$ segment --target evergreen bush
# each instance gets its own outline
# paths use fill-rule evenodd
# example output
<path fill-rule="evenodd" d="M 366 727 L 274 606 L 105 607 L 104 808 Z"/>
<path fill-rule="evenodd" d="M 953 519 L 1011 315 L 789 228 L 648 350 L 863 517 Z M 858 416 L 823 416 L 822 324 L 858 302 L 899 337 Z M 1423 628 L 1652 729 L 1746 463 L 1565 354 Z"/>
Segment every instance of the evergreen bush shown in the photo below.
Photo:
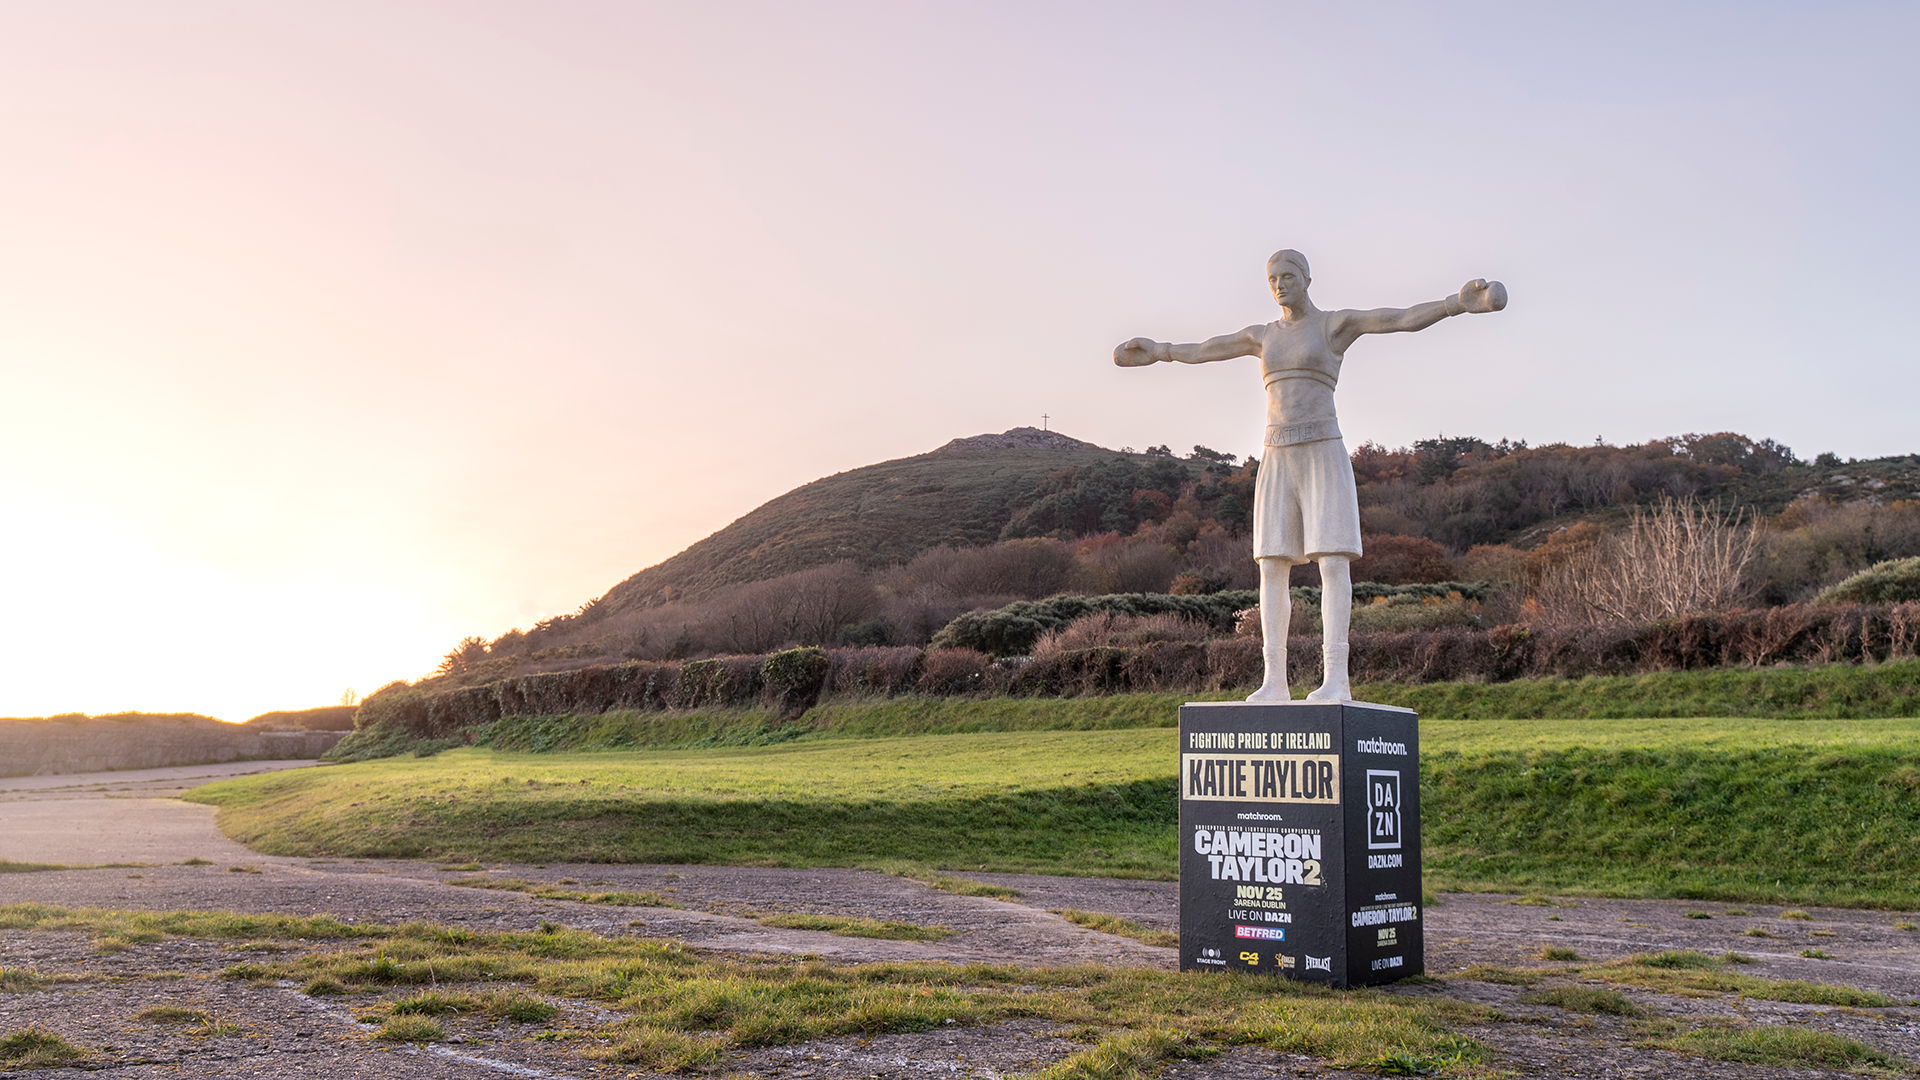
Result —
<path fill-rule="evenodd" d="M 1849 577 L 1819 593 L 1813 601 L 1817 604 L 1856 603 L 1895 603 L 1920 600 L 1920 556 L 1909 558 L 1883 561 Z"/>

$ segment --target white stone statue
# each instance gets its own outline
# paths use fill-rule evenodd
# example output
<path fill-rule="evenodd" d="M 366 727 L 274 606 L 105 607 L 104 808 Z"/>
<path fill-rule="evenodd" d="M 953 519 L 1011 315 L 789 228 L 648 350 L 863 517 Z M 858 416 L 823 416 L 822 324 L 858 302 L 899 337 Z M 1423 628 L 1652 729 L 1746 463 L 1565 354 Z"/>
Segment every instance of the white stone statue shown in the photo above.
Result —
<path fill-rule="evenodd" d="M 1283 312 L 1279 320 L 1193 344 L 1171 344 L 1138 337 L 1115 348 L 1114 363 L 1128 368 L 1166 361 L 1196 364 L 1259 355 L 1268 399 L 1268 421 L 1255 495 L 1253 541 L 1259 574 L 1265 677 L 1262 685 L 1247 701 L 1288 701 L 1286 650 L 1291 607 L 1289 579 L 1292 564 L 1317 560 L 1322 578 L 1324 681 L 1308 698 L 1314 701 L 1351 701 L 1348 671 L 1348 633 L 1353 599 L 1349 562 L 1362 553 L 1356 486 L 1335 411 L 1334 392 L 1346 350 L 1362 335 L 1418 331 L 1454 314 L 1495 312 L 1506 307 L 1507 293 L 1502 283 L 1477 279 L 1464 285 L 1457 295 L 1407 308 L 1321 311 L 1307 297 L 1311 278 L 1307 259 L 1292 249 L 1276 252 L 1267 262 L 1268 283 Z"/>

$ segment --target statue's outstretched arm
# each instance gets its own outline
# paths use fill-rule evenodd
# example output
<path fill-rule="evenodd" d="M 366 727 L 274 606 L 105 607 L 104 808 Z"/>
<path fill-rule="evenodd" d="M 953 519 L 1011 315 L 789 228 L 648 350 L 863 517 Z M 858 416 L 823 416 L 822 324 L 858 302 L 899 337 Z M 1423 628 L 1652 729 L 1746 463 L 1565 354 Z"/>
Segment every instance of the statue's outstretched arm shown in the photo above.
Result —
<path fill-rule="evenodd" d="M 1114 364 L 1125 367 L 1144 366 L 1163 360 L 1192 364 L 1211 362 L 1259 354 L 1261 344 L 1258 326 L 1252 326 L 1235 333 L 1217 336 L 1196 344 L 1175 344 L 1159 342 L 1146 338 L 1134 338 L 1115 348 Z"/>
<path fill-rule="evenodd" d="M 1384 308 L 1365 310 L 1345 310 L 1335 313 L 1330 344 L 1335 352 L 1343 353 L 1360 335 L 1419 331 L 1450 316 L 1465 313 L 1486 313 L 1503 309 L 1507 302 L 1507 291 L 1501 282 L 1476 279 L 1466 284 L 1455 296 L 1406 308 Z"/>

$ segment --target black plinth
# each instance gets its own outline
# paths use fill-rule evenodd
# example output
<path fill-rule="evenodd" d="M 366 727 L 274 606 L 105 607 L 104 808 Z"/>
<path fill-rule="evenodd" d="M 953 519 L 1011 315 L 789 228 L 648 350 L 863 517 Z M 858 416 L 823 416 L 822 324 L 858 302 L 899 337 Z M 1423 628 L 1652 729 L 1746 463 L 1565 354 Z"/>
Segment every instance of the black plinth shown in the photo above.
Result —
<path fill-rule="evenodd" d="M 1180 946 L 1182 970 L 1232 970 L 1267 973 L 1339 987 L 1384 983 L 1423 972 L 1417 715 L 1410 710 L 1362 703 L 1269 704 L 1189 703 L 1180 709 Z"/>

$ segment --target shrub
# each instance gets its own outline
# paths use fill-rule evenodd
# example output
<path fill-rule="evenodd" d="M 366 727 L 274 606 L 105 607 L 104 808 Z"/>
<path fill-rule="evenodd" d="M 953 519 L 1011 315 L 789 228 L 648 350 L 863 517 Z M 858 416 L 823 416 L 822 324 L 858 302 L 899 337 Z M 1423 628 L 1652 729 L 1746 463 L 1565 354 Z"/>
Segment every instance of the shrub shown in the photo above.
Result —
<path fill-rule="evenodd" d="M 1233 583 L 1233 575 L 1229 570 L 1214 566 L 1203 566 L 1177 574 L 1168 590 L 1170 595 L 1205 595 L 1229 590 Z"/>
<path fill-rule="evenodd" d="M 1042 601 L 1019 601 L 993 611 L 965 613 L 952 621 L 935 636 L 931 648 L 971 648 L 997 657 L 1029 654 L 1044 633 L 1061 629 L 1078 618 L 1097 612 L 1134 616 L 1176 614 L 1226 632 L 1232 627 L 1235 612 L 1257 603 L 1257 593 L 1250 590 L 1235 590 L 1201 596 L 1129 593 L 1094 596 L 1061 596 Z"/>
<path fill-rule="evenodd" d="M 1453 563 L 1446 549 L 1438 543 L 1425 537 L 1393 535 L 1371 535 L 1363 538 L 1363 556 L 1352 563 L 1351 572 L 1353 580 L 1389 584 L 1434 583 L 1446 581 L 1455 576 Z"/>
<path fill-rule="evenodd" d="M 986 546 L 960 547 L 940 545 L 921 552 L 905 565 L 902 573 L 909 589 L 957 597 L 993 595 L 1038 598 L 1059 591 L 1076 564 L 1066 544 L 1058 540 L 1034 538 Z"/>
<path fill-rule="evenodd" d="M 404 682 L 394 682 L 380 689 L 363 701 L 355 715 L 354 724 L 356 731 L 381 726 L 392 726 L 414 730 L 423 729 L 426 724 L 429 692 L 414 689 Z"/>
<path fill-rule="evenodd" d="M 920 674 L 922 650 L 908 646 L 836 650 L 829 654 L 832 666 L 829 678 L 832 693 L 836 695 L 854 695 L 873 694 L 889 696 L 907 692 L 914 688 Z"/>
<path fill-rule="evenodd" d="M 1402 594 L 1390 597 L 1382 597 L 1354 607 L 1350 624 L 1351 631 L 1357 633 L 1444 629 L 1458 627 L 1479 629 L 1482 625 L 1477 603 L 1467 600 L 1458 594 L 1441 597 Z"/>
<path fill-rule="evenodd" d="M 1036 659 L 1061 652 L 1100 646 L 1129 646 L 1168 641 L 1200 641 L 1208 637 L 1211 628 L 1208 624 L 1170 613 L 1140 616 L 1098 611 L 1079 617 L 1058 630 L 1043 634 L 1033 647 Z"/>
<path fill-rule="evenodd" d="M 681 665 L 672 704 L 681 708 L 694 708 L 703 706 L 747 704 L 759 696 L 763 683 L 760 658 L 751 656 L 716 658 L 689 662 Z M 528 713 L 533 716 L 574 710 L 561 709 Z"/>
<path fill-rule="evenodd" d="M 766 657 L 761 666 L 762 679 L 768 693 L 776 698 L 776 703 L 784 712 L 796 715 L 812 705 L 819 697 L 832 664 L 826 650 L 810 646 L 777 652 Z"/>
<path fill-rule="evenodd" d="M 921 673 L 916 686 L 920 692 L 935 695 L 951 695 L 977 692 L 985 687 L 989 658 L 977 650 L 962 648 L 937 648 L 927 650 L 922 660 Z"/>
<path fill-rule="evenodd" d="M 1880 562 L 1820 592 L 1813 601 L 1817 604 L 1856 603 L 1892 603 L 1920 601 L 1920 556 Z"/>

